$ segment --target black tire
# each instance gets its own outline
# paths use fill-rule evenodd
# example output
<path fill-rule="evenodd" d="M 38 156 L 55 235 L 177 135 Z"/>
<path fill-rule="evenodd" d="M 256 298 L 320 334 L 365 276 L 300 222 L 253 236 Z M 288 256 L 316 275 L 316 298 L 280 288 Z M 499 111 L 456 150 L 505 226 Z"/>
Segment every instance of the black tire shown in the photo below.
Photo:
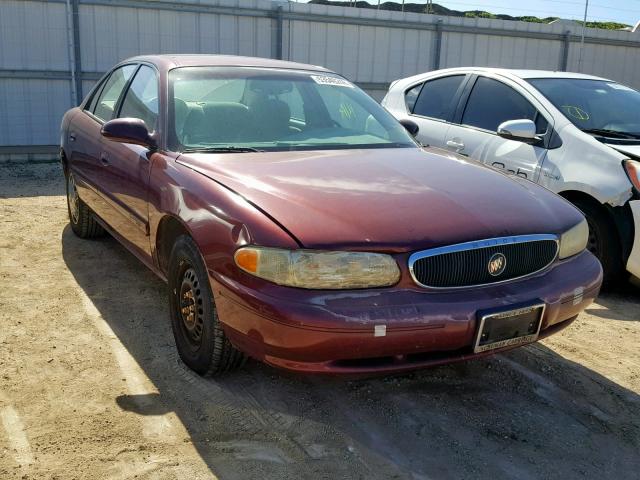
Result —
<path fill-rule="evenodd" d="M 81 238 L 95 238 L 103 236 L 105 232 L 103 228 L 97 221 L 92 211 L 81 199 L 78 194 L 74 176 L 70 171 L 65 175 L 66 183 L 66 191 L 69 222 L 74 233 Z"/>
<path fill-rule="evenodd" d="M 624 277 L 624 268 L 621 250 L 621 246 L 616 227 L 612 220 L 600 206 L 587 201 L 577 200 L 573 204 L 582 211 L 586 218 L 589 225 L 589 237 L 588 248 L 601 262 L 603 269 L 603 287 L 610 287 L 622 281 Z"/>
<path fill-rule="evenodd" d="M 246 356 L 232 345 L 227 338 L 219 321 L 213 295 L 205 266 L 196 245 L 189 236 L 182 235 L 175 241 L 169 262 L 168 279 L 170 311 L 172 327 L 178 352 L 183 362 L 194 371 L 203 376 L 211 376 L 237 369 L 246 362 Z"/>

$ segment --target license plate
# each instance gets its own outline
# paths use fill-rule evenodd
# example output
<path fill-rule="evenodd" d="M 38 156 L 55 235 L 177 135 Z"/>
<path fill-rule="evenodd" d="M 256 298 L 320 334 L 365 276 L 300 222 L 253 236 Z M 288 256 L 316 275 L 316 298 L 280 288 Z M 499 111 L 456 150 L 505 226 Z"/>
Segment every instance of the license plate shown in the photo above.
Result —
<path fill-rule="evenodd" d="M 538 337 L 545 307 L 544 303 L 511 310 L 492 313 L 481 315 L 480 324 L 474 348 L 475 353 L 511 346 L 521 345 L 534 342 Z"/>

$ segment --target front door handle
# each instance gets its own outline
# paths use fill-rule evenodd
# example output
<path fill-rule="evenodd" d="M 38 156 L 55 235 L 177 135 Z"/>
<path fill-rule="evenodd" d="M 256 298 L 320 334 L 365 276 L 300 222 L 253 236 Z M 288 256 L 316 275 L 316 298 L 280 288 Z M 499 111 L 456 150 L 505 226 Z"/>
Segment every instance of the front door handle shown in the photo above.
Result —
<path fill-rule="evenodd" d="M 456 140 L 448 140 L 446 143 L 447 147 L 451 148 L 457 152 L 459 152 L 463 150 L 465 146 L 464 143 L 455 141 Z"/>
<path fill-rule="evenodd" d="M 109 158 L 107 153 L 106 152 L 102 152 L 100 155 L 100 161 L 103 166 L 108 166 L 109 164 Z"/>

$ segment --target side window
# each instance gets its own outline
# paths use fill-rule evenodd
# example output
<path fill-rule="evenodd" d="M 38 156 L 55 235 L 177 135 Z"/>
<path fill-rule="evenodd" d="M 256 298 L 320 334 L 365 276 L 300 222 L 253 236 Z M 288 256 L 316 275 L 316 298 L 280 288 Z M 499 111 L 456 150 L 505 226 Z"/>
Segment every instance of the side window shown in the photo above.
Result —
<path fill-rule="evenodd" d="M 470 95 L 462 119 L 463 124 L 476 127 L 495 132 L 500 124 L 508 120 L 529 119 L 536 122 L 537 133 L 544 133 L 547 128 L 547 123 L 543 116 L 539 115 L 535 107 L 514 89 L 503 83 L 486 77 L 479 77 L 476 82 Z"/>
<path fill-rule="evenodd" d="M 455 94 L 465 78 L 464 74 L 452 76 L 444 77 L 425 82 L 414 105 L 413 113 L 422 116 L 445 120 L 448 120 L 455 101 Z"/>
<path fill-rule="evenodd" d="M 103 80 L 97 87 L 93 93 L 92 97 L 89 102 L 85 105 L 85 110 L 91 112 L 92 114 L 94 110 L 102 89 L 106 81 L 107 80 Z"/>
<path fill-rule="evenodd" d="M 129 117 L 142 119 L 145 123 L 150 132 L 155 130 L 158 116 L 158 81 L 154 70 L 146 65 L 142 65 L 136 74 L 126 93 L 120 110 L 119 117 Z"/>
<path fill-rule="evenodd" d="M 137 65 L 127 65 L 114 70 L 108 79 L 96 103 L 93 114 L 102 120 L 107 121 L 113 117 L 115 106 L 127 82 L 137 67 Z"/>
<path fill-rule="evenodd" d="M 409 90 L 405 92 L 405 103 L 408 111 L 412 113 L 418 96 L 423 85 L 422 83 L 415 86 Z"/>

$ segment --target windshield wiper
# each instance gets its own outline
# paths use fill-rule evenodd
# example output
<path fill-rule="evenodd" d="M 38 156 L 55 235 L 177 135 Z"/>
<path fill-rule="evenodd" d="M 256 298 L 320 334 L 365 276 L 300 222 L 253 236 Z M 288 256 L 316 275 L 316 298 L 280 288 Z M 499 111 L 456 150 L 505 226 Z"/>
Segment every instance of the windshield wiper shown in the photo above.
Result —
<path fill-rule="evenodd" d="M 193 147 L 185 148 L 181 153 L 237 153 L 256 152 L 260 152 L 264 151 L 251 147 L 224 146 L 211 146 L 207 147 Z"/>
<path fill-rule="evenodd" d="M 593 129 L 582 129 L 583 132 L 594 135 L 608 137 L 613 138 L 636 139 L 640 139 L 640 135 L 629 133 L 606 129 L 599 129 L 595 128 Z"/>

